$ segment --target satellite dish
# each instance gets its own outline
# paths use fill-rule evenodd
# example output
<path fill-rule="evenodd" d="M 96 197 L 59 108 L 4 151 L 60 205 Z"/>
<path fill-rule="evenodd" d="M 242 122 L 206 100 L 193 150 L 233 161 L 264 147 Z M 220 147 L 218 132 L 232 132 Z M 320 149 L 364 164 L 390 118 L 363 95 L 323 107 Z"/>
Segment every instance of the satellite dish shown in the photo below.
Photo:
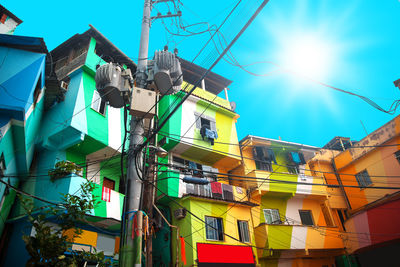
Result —
<path fill-rule="evenodd" d="M 236 102 L 232 101 L 230 102 L 231 110 L 234 111 L 235 111 L 236 107 Z"/>

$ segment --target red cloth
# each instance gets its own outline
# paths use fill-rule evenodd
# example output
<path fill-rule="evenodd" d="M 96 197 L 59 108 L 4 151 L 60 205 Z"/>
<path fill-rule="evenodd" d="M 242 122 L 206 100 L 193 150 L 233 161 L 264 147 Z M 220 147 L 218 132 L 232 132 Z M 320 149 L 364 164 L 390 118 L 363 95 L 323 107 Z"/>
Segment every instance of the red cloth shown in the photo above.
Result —
<path fill-rule="evenodd" d="M 226 245 L 214 244 L 197 243 L 197 254 L 199 263 L 221 263 L 252 264 L 254 267 L 255 261 L 253 253 L 251 246 Z"/>
<path fill-rule="evenodd" d="M 102 190 L 102 197 L 101 199 L 107 202 L 110 202 L 111 200 L 111 189 L 106 187 L 103 187 Z"/>
<path fill-rule="evenodd" d="M 3 14 L 0 20 L 0 22 L 4 24 L 7 18 L 7 15 L 5 14 Z"/>
<path fill-rule="evenodd" d="M 136 212 L 133 216 L 132 227 L 132 239 L 134 239 L 136 231 L 137 225 L 137 219 Z"/>
<path fill-rule="evenodd" d="M 181 258 L 184 265 L 186 265 L 186 257 L 185 246 L 185 242 L 184 237 L 180 236 L 179 239 L 180 237 L 181 249 Z"/>
<path fill-rule="evenodd" d="M 215 193 L 222 194 L 222 184 L 218 182 L 212 182 L 211 185 L 211 189 L 212 193 Z"/>

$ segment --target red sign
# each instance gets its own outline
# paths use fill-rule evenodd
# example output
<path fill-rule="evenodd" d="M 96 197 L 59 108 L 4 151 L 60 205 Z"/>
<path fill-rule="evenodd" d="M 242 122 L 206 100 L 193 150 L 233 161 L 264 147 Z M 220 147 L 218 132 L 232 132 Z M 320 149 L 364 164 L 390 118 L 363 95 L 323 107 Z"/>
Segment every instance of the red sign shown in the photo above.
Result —
<path fill-rule="evenodd" d="M 252 248 L 251 246 L 243 246 L 227 245 L 211 244 L 197 243 L 197 247 L 198 261 L 201 263 L 236 263 L 253 264 L 255 263 Z"/>

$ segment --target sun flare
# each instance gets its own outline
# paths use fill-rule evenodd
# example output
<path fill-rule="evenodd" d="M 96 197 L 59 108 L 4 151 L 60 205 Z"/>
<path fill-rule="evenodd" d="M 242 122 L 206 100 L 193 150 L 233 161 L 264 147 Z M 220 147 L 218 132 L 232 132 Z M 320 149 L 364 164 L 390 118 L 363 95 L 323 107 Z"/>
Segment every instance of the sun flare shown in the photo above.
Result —
<path fill-rule="evenodd" d="M 299 35 L 294 38 L 289 42 L 288 42 L 282 47 L 281 56 L 281 63 L 284 68 L 301 75 L 316 79 L 322 79 L 326 77 L 332 69 L 332 59 L 334 55 L 333 47 L 322 39 L 317 36 L 307 35 Z"/>

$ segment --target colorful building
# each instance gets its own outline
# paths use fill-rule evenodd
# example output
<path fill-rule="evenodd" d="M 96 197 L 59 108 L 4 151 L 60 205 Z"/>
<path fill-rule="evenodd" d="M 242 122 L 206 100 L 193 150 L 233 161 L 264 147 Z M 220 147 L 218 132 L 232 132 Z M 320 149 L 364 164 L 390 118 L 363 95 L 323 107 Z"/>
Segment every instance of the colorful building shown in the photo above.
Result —
<path fill-rule="evenodd" d="M 232 172 L 232 184 L 246 188 L 251 201 L 258 205 L 252 208 L 251 212 L 257 251 L 258 260 L 261 266 L 330 266 L 335 263 L 335 257 L 344 253 L 343 241 L 340 235 L 338 226 L 334 223 L 329 205 L 326 184 L 321 178 L 313 176 L 310 172 L 307 163 L 317 152 L 319 148 L 305 145 L 249 135 L 240 141 L 241 150 L 243 161 L 241 165 Z"/>
<path fill-rule="evenodd" d="M 22 20 L 21 20 L 11 12 L 4 7 L 5 6 L 0 5 L 0 34 L 13 34 L 17 26 L 22 23 Z"/>
<path fill-rule="evenodd" d="M 2 53 L 10 74 L 1 81 L 2 87 L 9 88 L 9 94 L 1 90 L 1 99 L 6 101 L 8 109 L 13 109 L 12 118 L 4 119 L 3 134 L 7 137 L 5 129 L 13 127 L 14 139 L 18 138 L 18 142 L 12 140 L 12 134 L 8 139 L 2 138 L 2 144 L 15 147 L 6 151 L 17 151 L 14 161 L 10 160 L 9 155 L 4 152 L 4 161 L 7 165 L 5 172 L 30 174 L 21 180 L 19 188 L 23 191 L 42 199 L 57 203 L 61 200 L 61 194 L 79 194 L 81 184 L 88 180 L 96 185 L 92 195 L 100 202 L 86 218 L 87 223 L 82 225 L 83 235 L 71 241 L 72 249 L 94 251 L 103 251 L 107 257 L 113 258 L 119 247 L 120 222 L 124 198 L 122 186 L 120 161 L 125 129 L 123 110 L 110 107 L 100 97 L 95 87 L 94 79 L 96 67 L 112 59 L 135 71 L 136 64 L 92 26 L 87 32 L 75 35 L 50 52 L 51 61 L 44 76 L 45 54 L 35 53 L 4 48 Z M 31 230 L 23 217 L 24 211 L 18 203 L 7 221 L 11 228 L 5 264 L 24 265 L 28 256 L 21 238 L 21 233 L 32 234 Z M 56 163 L 61 161 L 70 162 L 81 167 L 81 171 L 53 179 L 48 175 L 48 171 L 53 169 Z M 35 207 L 44 207 L 49 204 L 35 198 Z M 25 82 L 26 91 L 12 89 Z M 46 88 L 42 89 L 46 78 Z M 15 102 L 15 108 L 9 104 Z M 2 76 L 8 72 L 2 71 Z"/>
<path fill-rule="evenodd" d="M 0 236 L 5 226 L 5 221 L 9 214 L 16 195 L 14 190 L 9 190 L 6 185 L 7 183 L 18 188 L 19 183 L 27 177 L 34 153 L 35 139 L 40 130 L 39 125 L 43 115 L 44 98 L 45 60 L 47 52 L 46 46 L 41 38 L 8 35 L 0 34 L 0 56 L 2 64 L 0 68 L 0 128 L 1 132 L 0 141 L 0 175 L 2 183 L 0 185 L 0 215 L 2 219 L 0 222 Z"/>
<path fill-rule="evenodd" d="M 228 173 L 240 165 L 241 159 L 235 124 L 239 116 L 234 111 L 229 100 L 216 96 L 230 85 L 231 81 L 211 72 L 202 82 L 202 88 L 196 88 L 192 95 L 183 103 L 159 133 L 158 144 L 169 152 L 169 157 L 159 160 L 161 166 L 158 178 L 158 205 L 170 219 L 169 223 L 175 226 L 168 231 L 160 226 L 160 232 L 164 231 L 164 235 L 154 241 L 157 247 L 164 247 L 168 254 L 172 250 L 172 258 L 157 251 L 153 247 L 153 261 L 156 266 L 179 262 L 180 266 L 207 266 L 207 264 L 233 264 L 254 265 L 256 261 L 254 246 L 255 242 L 250 212 L 254 204 L 249 202 L 244 188 L 230 185 Z M 185 60 L 180 59 L 182 67 L 184 81 L 183 90 L 176 94 L 163 97 L 159 105 L 158 117 L 161 121 L 192 87 L 206 70 Z M 177 239 L 176 229 L 179 229 L 179 235 L 183 241 Z"/>
<path fill-rule="evenodd" d="M 313 168 L 318 171 L 322 171 L 327 182 L 337 187 L 330 192 L 331 198 L 330 205 L 337 209 L 335 213 L 341 222 L 342 228 L 345 233 L 344 243 L 347 251 L 362 266 L 397 266 L 399 261 L 397 253 L 399 247 L 400 229 L 398 225 L 400 201 L 399 202 L 400 160 L 400 115 L 393 119 L 358 142 L 353 142 L 348 146 L 334 146 L 333 140 L 326 146 L 338 151 L 327 153 L 321 153 L 321 160 L 316 159 Z M 341 141 L 342 137 L 335 139 Z"/>

